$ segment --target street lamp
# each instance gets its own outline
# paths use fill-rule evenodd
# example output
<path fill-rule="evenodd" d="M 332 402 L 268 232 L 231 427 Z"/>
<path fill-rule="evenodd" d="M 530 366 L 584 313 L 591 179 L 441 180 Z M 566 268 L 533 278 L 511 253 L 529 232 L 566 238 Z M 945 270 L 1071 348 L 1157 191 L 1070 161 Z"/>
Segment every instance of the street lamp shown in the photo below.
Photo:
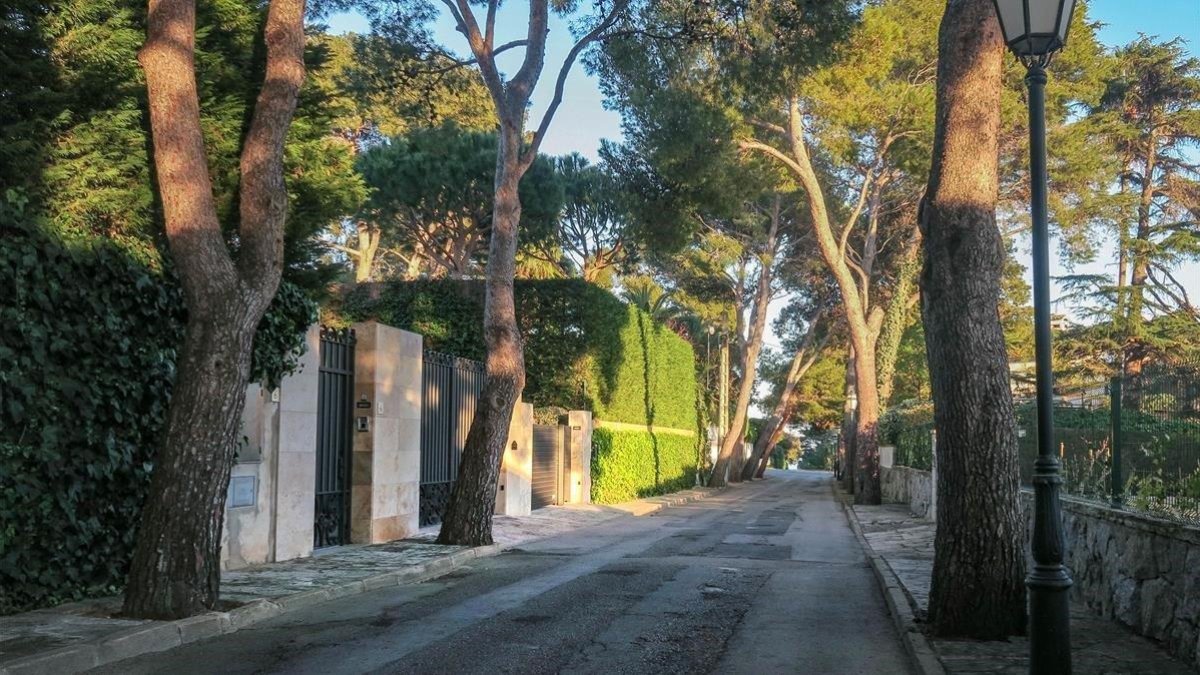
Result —
<path fill-rule="evenodd" d="M 1045 138 L 1045 101 L 1046 67 L 1052 55 L 1064 46 L 1075 0 L 994 0 L 1005 42 L 1027 69 L 1026 83 L 1029 91 L 1030 169 L 1035 321 L 1038 452 L 1032 480 L 1035 492 L 1035 514 L 1031 545 L 1034 565 L 1026 580 L 1030 592 L 1030 673 L 1064 675 L 1071 672 L 1068 591 L 1072 584 L 1071 576 L 1063 564 L 1064 542 L 1059 494 L 1062 479 L 1053 441 L 1053 389 L 1047 208 L 1047 176 Z"/>

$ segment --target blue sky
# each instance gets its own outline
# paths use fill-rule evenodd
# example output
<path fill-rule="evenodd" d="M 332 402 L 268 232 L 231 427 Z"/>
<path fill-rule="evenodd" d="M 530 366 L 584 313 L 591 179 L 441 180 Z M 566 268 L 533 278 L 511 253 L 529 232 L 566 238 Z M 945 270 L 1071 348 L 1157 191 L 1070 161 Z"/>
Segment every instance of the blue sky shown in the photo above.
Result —
<path fill-rule="evenodd" d="M 1101 41 L 1110 46 L 1124 44 L 1137 37 L 1139 33 L 1166 38 L 1182 37 L 1187 41 L 1189 50 L 1196 54 L 1200 48 L 1200 0 L 1090 0 L 1089 11 L 1091 18 L 1105 24 L 1099 34 Z M 578 152 L 592 159 L 596 158 L 601 139 L 619 139 L 621 135 L 619 115 L 604 109 L 597 82 L 577 62 L 568 80 L 564 99 L 542 147 L 543 152 L 554 155 Z M 537 120 L 549 101 L 558 68 L 572 43 L 568 26 L 561 20 L 553 19 L 547 48 L 546 71 L 532 101 L 531 119 Z M 498 44 L 524 36 L 527 3 L 509 0 L 498 16 Z M 438 41 L 458 54 L 468 53 L 464 38 L 453 29 L 452 23 L 443 12 L 433 28 Z M 366 32 L 368 26 L 361 16 L 350 14 L 332 16 L 328 22 L 334 32 Z M 1194 300 L 1200 299 L 1200 265 L 1180 273 Z M 1078 273 L 1111 273 L 1109 255 L 1102 255 L 1097 263 L 1075 268 Z M 501 67 L 511 72 L 516 69 L 520 58 L 519 49 L 501 57 Z M 1018 249 L 1020 258 L 1028 270 L 1029 258 L 1026 245 Z M 1055 259 L 1051 275 L 1066 274 L 1067 270 Z M 1069 308 L 1061 306 L 1060 311 L 1070 312 Z"/>

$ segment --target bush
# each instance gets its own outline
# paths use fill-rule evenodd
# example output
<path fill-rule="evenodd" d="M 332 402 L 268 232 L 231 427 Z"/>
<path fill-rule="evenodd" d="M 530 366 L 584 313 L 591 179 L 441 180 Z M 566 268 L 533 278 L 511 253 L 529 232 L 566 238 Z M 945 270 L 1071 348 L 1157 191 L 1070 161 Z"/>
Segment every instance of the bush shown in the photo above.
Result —
<path fill-rule="evenodd" d="M 931 432 L 934 427 L 934 415 L 932 403 L 924 402 L 905 402 L 889 409 L 881 416 L 879 424 L 879 436 L 881 444 L 895 446 L 895 464 L 923 470 L 932 470 L 932 441 Z"/>
<path fill-rule="evenodd" d="M 117 591 L 123 582 L 155 453 L 165 419 L 185 317 L 181 293 L 170 276 L 106 242 L 66 239 L 34 222 L 11 195 L 7 203 L 0 199 L 0 277 L 7 288 L 0 300 L 0 385 L 0 613 Z M 301 328 L 311 322 L 314 307 L 303 294 L 293 289 L 283 289 L 255 344 L 255 372 L 261 379 L 276 380 L 294 361 L 293 350 L 304 343 Z"/>
<path fill-rule="evenodd" d="M 526 385 L 523 399 L 538 408 L 554 407 L 592 410 L 597 419 L 693 430 L 698 428 L 695 364 L 691 345 L 666 327 L 601 288 L 580 280 L 517 280 L 515 287 L 518 322 L 525 341 Z M 375 319 L 396 327 L 423 334 L 426 348 L 482 361 L 486 352 L 482 337 L 483 287 L 479 281 L 425 280 L 358 286 L 344 297 L 339 310 L 341 322 Z"/>
<path fill-rule="evenodd" d="M 600 427 L 593 431 L 592 486 L 592 499 L 594 503 L 617 503 L 644 497 L 668 493 L 692 487 L 695 482 L 697 463 L 697 450 L 695 438 L 678 434 L 617 430 Z"/>

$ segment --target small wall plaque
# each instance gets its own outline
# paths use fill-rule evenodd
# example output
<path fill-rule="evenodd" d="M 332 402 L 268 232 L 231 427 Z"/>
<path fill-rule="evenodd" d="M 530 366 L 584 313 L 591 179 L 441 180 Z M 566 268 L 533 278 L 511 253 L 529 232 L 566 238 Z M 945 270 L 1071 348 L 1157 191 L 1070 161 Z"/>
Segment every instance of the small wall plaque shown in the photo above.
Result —
<path fill-rule="evenodd" d="M 255 476 L 233 476 L 230 481 L 227 499 L 227 504 L 228 508 L 250 507 L 256 505 L 256 493 L 257 481 Z"/>

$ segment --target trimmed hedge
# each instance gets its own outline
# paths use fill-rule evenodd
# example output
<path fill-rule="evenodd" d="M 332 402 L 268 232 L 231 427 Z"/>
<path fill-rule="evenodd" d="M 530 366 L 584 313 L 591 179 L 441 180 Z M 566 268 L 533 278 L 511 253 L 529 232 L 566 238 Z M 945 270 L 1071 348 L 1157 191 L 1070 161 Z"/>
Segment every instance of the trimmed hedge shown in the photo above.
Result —
<path fill-rule="evenodd" d="M 526 383 L 524 400 L 536 406 L 592 410 L 597 419 L 693 430 L 698 428 L 694 353 L 689 342 L 600 287 L 578 280 L 517 280 L 515 287 L 518 321 L 525 341 Z M 426 348 L 482 361 L 485 349 L 481 333 L 483 309 L 483 286 L 478 281 L 422 280 L 357 286 L 344 297 L 340 306 L 341 320 L 349 322 L 371 319 L 424 335 Z"/>
<path fill-rule="evenodd" d="M 154 458 L 166 416 L 185 317 L 181 293 L 172 278 L 106 241 L 66 240 L 62 234 L 42 227 L 23 212 L 22 203 L 11 195 L 0 204 L 0 277 L 5 285 L 0 298 L 0 382 L 0 614 L 116 591 L 123 583 Z M 303 330 L 313 319 L 315 306 L 295 287 L 283 287 L 255 342 L 255 377 L 274 381 L 295 364 L 293 352 L 303 345 Z"/>
<path fill-rule="evenodd" d="M 591 495 L 594 503 L 605 504 L 615 503 L 687 489 L 694 485 L 697 465 L 697 450 L 695 438 L 677 434 L 619 430 L 600 427 L 593 430 L 592 486 Z"/>
<path fill-rule="evenodd" d="M 932 469 L 932 456 L 933 450 L 931 433 L 934 428 L 934 412 L 932 402 L 906 402 L 889 409 L 882 415 L 879 424 L 879 436 L 882 444 L 895 446 L 895 464 L 928 471 Z"/>

